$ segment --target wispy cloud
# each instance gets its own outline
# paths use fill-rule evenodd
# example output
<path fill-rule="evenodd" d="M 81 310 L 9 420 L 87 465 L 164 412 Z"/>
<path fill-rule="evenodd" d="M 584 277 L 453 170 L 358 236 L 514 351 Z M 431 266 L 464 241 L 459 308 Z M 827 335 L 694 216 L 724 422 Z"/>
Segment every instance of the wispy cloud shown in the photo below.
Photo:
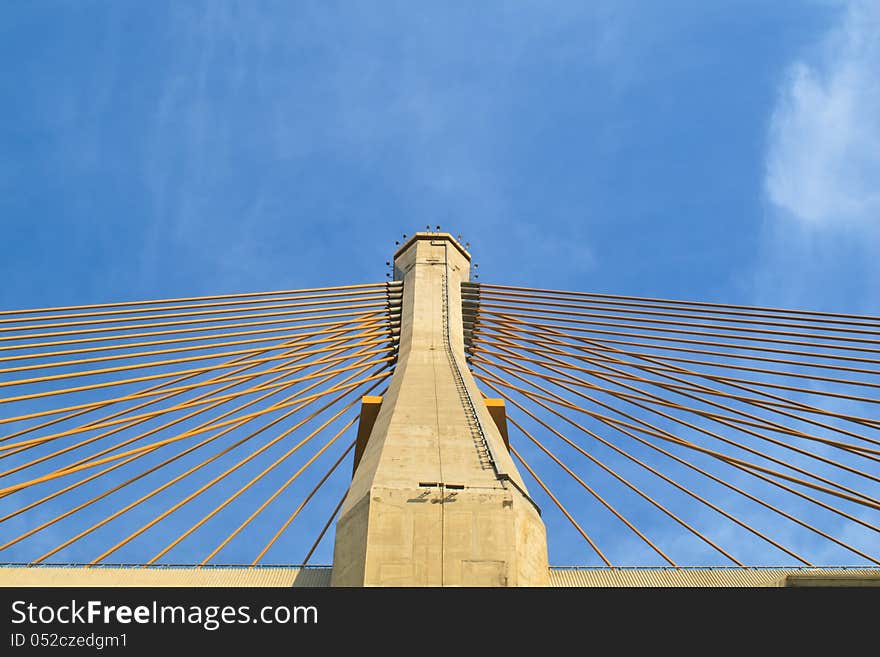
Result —
<path fill-rule="evenodd" d="M 770 121 L 765 166 L 765 192 L 769 210 L 758 277 L 757 302 L 801 303 L 811 305 L 828 303 L 875 310 L 876 294 L 871 291 L 880 274 L 880 269 L 873 256 L 880 241 L 880 5 L 873 1 L 855 0 L 842 6 L 837 20 L 820 41 L 790 66 L 783 80 Z M 830 294 L 831 288 L 838 288 L 835 295 Z"/>
<path fill-rule="evenodd" d="M 810 227 L 854 225 L 877 228 L 880 224 L 880 76 L 880 4 L 860 1 L 849 4 L 842 22 L 830 32 L 819 49 L 814 62 L 798 61 L 791 67 L 772 120 L 767 165 L 766 187 L 770 202 Z"/>

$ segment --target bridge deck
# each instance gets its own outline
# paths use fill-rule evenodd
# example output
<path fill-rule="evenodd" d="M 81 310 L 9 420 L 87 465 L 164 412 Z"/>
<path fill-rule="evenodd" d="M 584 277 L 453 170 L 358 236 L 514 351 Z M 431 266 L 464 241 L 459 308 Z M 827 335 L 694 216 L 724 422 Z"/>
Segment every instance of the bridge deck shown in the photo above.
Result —
<path fill-rule="evenodd" d="M 234 566 L 197 568 L 187 566 L 142 568 L 137 566 L 101 567 L 65 566 L 23 567 L 0 567 L 0 587 L 77 586 L 222 587 L 329 587 L 332 569 L 328 567 L 309 567 L 271 566 L 252 568 Z M 825 568 L 758 568 L 550 568 L 550 587 L 773 587 L 796 586 L 880 586 L 880 569 L 831 567 Z"/>

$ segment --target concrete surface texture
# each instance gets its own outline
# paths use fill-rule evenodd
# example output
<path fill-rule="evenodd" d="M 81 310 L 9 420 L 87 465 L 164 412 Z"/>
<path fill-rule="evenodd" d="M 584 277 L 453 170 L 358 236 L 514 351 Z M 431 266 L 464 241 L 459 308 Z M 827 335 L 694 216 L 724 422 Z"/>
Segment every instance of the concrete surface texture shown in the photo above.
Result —
<path fill-rule="evenodd" d="M 462 333 L 460 283 L 469 280 L 470 256 L 450 235 L 442 233 L 417 233 L 399 250 L 394 259 L 395 279 L 403 282 L 403 292 L 398 363 L 365 446 L 337 524 L 332 585 L 341 586 L 540 586 L 549 584 L 545 528 L 466 365 Z"/>

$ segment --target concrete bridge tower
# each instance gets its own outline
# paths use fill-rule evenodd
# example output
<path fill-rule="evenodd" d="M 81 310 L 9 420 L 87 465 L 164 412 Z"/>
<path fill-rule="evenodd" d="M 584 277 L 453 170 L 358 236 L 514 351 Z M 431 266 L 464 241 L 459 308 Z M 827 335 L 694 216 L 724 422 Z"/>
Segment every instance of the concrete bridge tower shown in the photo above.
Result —
<path fill-rule="evenodd" d="M 401 283 L 402 303 L 398 364 L 384 398 L 365 398 L 352 483 L 337 524 L 332 583 L 338 586 L 540 586 L 548 584 L 546 532 L 538 510 L 510 456 L 501 433 L 470 374 L 465 359 L 462 322 L 461 283 L 469 281 L 470 255 L 450 234 L 425 232 L 413 235 L 394 255 L 394 280 Z M 369 406 L 379 409 L 369 427 Z"/>

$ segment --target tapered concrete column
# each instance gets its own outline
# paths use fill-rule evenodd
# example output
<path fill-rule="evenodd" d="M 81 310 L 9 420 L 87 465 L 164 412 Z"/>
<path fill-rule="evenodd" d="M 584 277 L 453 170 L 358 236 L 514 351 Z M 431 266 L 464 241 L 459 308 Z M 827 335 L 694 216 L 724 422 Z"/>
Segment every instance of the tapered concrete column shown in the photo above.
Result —
<path fill-rule="evenodd" d="M 540 586 L 548 584 L 546 533 L 537 508 L 533 503 L 468 370 L 463 347 L 460 284 L 469 280 L 470 256 L 448 233 L 417 233 L 399 250 L 394 259 L 395 279 L 403 283 L 399 354 L 397 366 L 356 470 L 337 525 L 332 584 L 344 586 L 430 586 L 453 585 Z"/>

